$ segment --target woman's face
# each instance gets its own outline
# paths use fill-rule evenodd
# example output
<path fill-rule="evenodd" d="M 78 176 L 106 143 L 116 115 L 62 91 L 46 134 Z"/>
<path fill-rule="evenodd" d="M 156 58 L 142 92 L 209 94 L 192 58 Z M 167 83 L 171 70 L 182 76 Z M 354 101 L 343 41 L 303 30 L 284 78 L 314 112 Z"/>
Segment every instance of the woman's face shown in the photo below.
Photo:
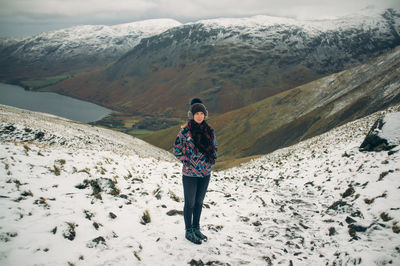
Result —
<path fill-rule="evenodd" d="M 196 112 L 194 115 L 194 121 L 199 124 L 201 124 L 204 120 L 205 116 L 203 112 Z"/>

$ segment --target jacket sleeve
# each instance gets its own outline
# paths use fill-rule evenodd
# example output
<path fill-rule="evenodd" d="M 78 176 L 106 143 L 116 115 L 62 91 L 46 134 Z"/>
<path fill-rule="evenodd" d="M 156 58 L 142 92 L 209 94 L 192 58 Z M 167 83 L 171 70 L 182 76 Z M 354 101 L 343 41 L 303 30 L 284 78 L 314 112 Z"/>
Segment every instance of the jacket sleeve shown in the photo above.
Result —
<path fill-rule="evenodd" d="M 182 129 L 181 129 L 176 138 L 173 149 L 173 153 L 176 158 L 182 162 L 186 162 L 189 160 L 186 155 L 185 152 L 185 138 L 182 133 Z"/>

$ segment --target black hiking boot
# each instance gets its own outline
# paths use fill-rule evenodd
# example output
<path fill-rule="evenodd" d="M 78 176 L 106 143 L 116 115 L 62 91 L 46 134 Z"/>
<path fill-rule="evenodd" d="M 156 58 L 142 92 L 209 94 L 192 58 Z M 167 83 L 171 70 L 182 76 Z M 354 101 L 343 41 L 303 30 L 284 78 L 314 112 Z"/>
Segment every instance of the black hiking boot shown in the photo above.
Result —
<path fill-rule="evenodd" d="M 200 239 L 205 242 L 207 242 L 208 239 L 207 236 L 206 236 L 203 234 L 201 232 L 199 228 L 194 228 L 193 231 L 196 236 Z"/>
<path fill-rule="evenodd" d="M 202 242 L 200 238 L 194 233 L 193 229 L 188 229 L 190 230 L 186 230 L 185 237 L 185 238 L 193 243 L 198 245 L 202 244 Z"/>

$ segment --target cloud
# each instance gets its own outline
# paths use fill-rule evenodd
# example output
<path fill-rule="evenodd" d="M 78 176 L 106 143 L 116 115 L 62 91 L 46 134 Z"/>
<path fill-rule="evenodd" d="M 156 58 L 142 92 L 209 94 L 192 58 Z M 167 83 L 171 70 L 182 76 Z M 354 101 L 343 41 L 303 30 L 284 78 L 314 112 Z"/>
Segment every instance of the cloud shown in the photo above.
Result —
<path fill-rule="evenodd" d="M 284 16 L 304 19 L 315 18 L 329 18 L 355 12 L 369 5 L 373 5 L 383 8 L 400 8 L 400 1 L 396 0 L 338 0 L 334 1 L 330 0 L 272 0 L 266 1 L 260 0 L 140 0 L 22 0 L 0 0 L 0 37 L 4 31 L 12 32 L 13 28 L 31 29 L 36 25 L 44 29 L 84 24 L 103 24 L 108 25 L 154 18 L 173 18 L 183 22 L 195 21 L 206 18 L 227 17 L 242 17 L 262 14 L 280 16 Z"/>
<path fill-rule="evenodd" d="M 144 0 L 115 0 L 113 1 L 105 0 L 34 0 L 1 0 L 1 14 L 10 15 L 21 13 L 38 15 L 43 14 L 51 14 L 64 15 L 73 17 L 94 14 L 101 12 L 130 11 L 141 12 L 147 9 L 155 7 L 156 3 Z"/>

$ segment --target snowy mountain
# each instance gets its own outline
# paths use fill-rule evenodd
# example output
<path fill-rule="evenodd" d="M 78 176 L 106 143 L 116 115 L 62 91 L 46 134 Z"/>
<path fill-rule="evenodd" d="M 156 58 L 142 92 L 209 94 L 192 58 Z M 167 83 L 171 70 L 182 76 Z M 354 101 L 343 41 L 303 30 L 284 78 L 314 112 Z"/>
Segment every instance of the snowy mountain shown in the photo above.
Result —
<path fill-rule="evenodd" d="M 396 10 L 385 11 L 329 20 L 311 21 L 261 16 L 238 19 L 223 19 L 207 20 L 172 28 L 160 34 L 144 39 L 135 47 L 106 69 L 89 75 L 67 80 L 53 86 L 51 90 L 79 98 L 87 98 L 88 93 L 95 96 L 89 100 L 110 107 L 114 105 L 124 111 L 176 115 L 185 114 L 187 99 L 194 96 L 198 96 L 205 100 L 214 113 L 220 114 L 246 106 L 260 100 L 328 75 L 362 64 L 400 45 L 400 12 Z"/>
<path fill-rule="evenodd" d="M 164 65 L 180 63 L 179 57 L 174 55 L 187 55 L 189 48 L 193 53 L 197 52 L 204 57 L 213 52 L 212 47 L 221 45 L 238 46 L 236 52 L 240 52 L 240 49 L 254 48 L 255 58 L 249 57 L 250 61 L 242 62 L 256 66 L 258 62 L 253 60 L 258 59 L 259 61 L 273 59 L 277 57 L 284 57 L 282 63 L 298 63 L 303 61 L 309 67 L 319 72 L 326 73 L 338 72 L 337 69 L 358 61 L 373 57 L 400 44 L 400 14 L 398 10 L 389 9 L 389 10 L 377 10 L 329 20 L 298 20 L 285 18 L 264 16 L 236 19 L 220 19 L 206 20 L 187 24 L 168 30 L 161 34 L 145 39 L 120 61 L 129 60 L 130 56 L 145 61 L 166 57 L 167 60 L 163 60 Z M 148 54 L 156 52 L 157 50 L 157 55 L 150 58 L 146 58 Z M 216 60 L 212 62 L 219 65 L 227 63 Z M 269 56 L 265 55 L 262 51 L 267 51 Z M 132 72 L 131 68 L 127 72 Z"/>
<path fill-rule="evenodd" d="M 350 16 L 328 20 L 301 20 L 264 16 L 236 19 L 226 18 L 207 20 L 184 24 L 168 19 L 146 21 L 114 26 L 83 26 L 45 33 L 19 40 L 5 39 L 0 44 L 0 78 L 11 81 L 23 78 L 37 78 L 56 75 L 86 67 L 97 67 L 114 61 L 133 48 L 143 39 L 137 50 L 124 60 L 124 67 L 133 65 L 117 76 L 129 73 L 143 74 L 142 63 L 151 72 L 169 66 L 173 66 L 179 69 L 204 61 L 208 64 L 204 74 L 218 72 L 218 79 L 213 83 L 207 82 L 207 86 L 223 87 L 227 78 L 233 78 L 236 82 L 244 78 L 243 74 L 254 72 L 253 68 L 261 68 L 262 72 L 254 74 L 251 78 L 239 83 L 242 88 L 252 88 L 263 83 L 271 77 L 263 78 L 259 76 L 263 73 L 274 73 L 283 70 L 288 75 L 301 71 L 304 78 L 298 75 L 290 81 L 298 85 L 325 74 L 336 72 L 364 61 L 400 44 L 400 14 L 398 10 L 377 10 L 373 9 Z M 116 65 L 112 73 L 121 68 Z M 135 57 L 139 62 L 135 63 L 133 58 L 128 57 Z M 299 63 L 302 68 L 295 68 Z"/>
<path fill-rule="evenodd" d="M 386 125 L 394 124 L 398 129 L 400 105 L 397 105 L 293 146 L 282 149 L 241 166 L 214 173 L 206 196 L 202 219 L 202 229 L 210 240 L 198 247 L 185 240 L 183 218 L 180 213 L 184 206 L 179 163 L 169 154 L 134 138 L 115 132 L 47 115 L 0 105 L 0 243 L 0 265 L 188 265 L 237 265 L 241 264 L 260 265 L 332 265 L 396 265 L 400 263 L 400 162 L 399 145 L 390 151 L 372 152 L 360 152 L 359 147 L 374 122 L 386 113 L 392 113 L 384 119 Z M 397 132 L 388 132 L 382 127 L 383 136 L 399 136 Z"/>
<path fill-rule="evenodd" d="M 146 38 L 182 24 L 172 19 L 154 19 L 111 26 L 99 25 L 90 25 L 78 26 L 65 29 L 42 33 L 34 36 L 17 39 L 4 39 L 0 41 L 0 54 L 2 58 L 0 64 L 4 67 L 8 67 L 20 64 L 27 64 L 42 68 L 48 67 L 50 72 L 53 69 L 48 65 L 56 65 L 56 69 L 62 66 L 64 71 L 72 70 L 76 70 L 84 66 L 93 66 L 97 64 L 104 64 L 115 60 L 138 44 L 142 38 Z"/>
<path fill-rule="evenodd" d="M 154 36 L 154 39 L 160 39 L 175 36 L 175 39 L 182 39 L 185 45 L 190 44 L 195 46 L 201 43 L 206 44 L 236 43 L 240 42 L 257 46 L 269 47 L 277 51 L 285 52 L 291 48 L 303 48 L 307 46 L 307 42 L 317 42 L 330 44 L 334 46 L 344 39 L 353 39 L 362 33 L 367 34 L 371 31 L 376 33 L 375 38 L 391 41 L 399 34 L 400 20 L 398 11 L 393 9 L 384 10 L 374 9 L 334 19 L 316 20 L 301 20 L 282 17 L 274 17 L 261 15 L 247 18 L 225 18 L 205 20 L 187 24 L 164 33 L 160 36 Z M 156 43 L 145 40 L 146 45 L 156 45 Z M 178 34 L 187 32 L 189 34 Z M 177 42 L 174 44 L 179 44 L 182 42 Z M 359 40 L 353 40 L 355 43 Z"/>
<path fill-rule="evenodd" d="M 40 34 L 30 37 L 23 38 L 19 43 L 17 49 L 10 55 L 18 55 L 25 59 L 33 60 L 37 60 L 42 57 L 50 55 L 56 59 L 66 59 L 73 57 L 87 55 L 94 55 L 105 58 L 110 57 L 114 59 L 128 51 L 139 43 L 142 38 L 146 38 L 160 33 L 168 29 L 181 25 L 179 22 L 169 19 L 156 19 L 123 24 L 113 26 L 93 25 L 76 26 L 62 30 L 58 30 Z"/>

